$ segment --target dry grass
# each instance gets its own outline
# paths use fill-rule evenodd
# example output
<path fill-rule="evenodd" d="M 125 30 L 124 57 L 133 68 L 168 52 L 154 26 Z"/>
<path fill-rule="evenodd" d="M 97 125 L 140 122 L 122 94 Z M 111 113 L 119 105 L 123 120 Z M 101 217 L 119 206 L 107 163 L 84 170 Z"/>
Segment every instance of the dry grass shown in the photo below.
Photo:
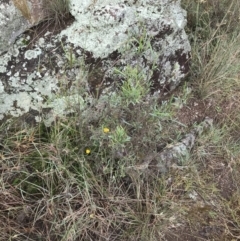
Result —
<path fill-rule="evenodd" d="M 65 21 L 70 17 L 69 6 L 69 0 L 57 0 L 51 1 L 47 0 L 43 0 L 43 5 L 45 9 L 44 9 L 46 13 L 47 19 L 48 21 L 52 21 L 57 25 L 61 25 L 63 21 Z"/>
<path fill-rule="evenodd" d="M 29 7 L 29 6 L 26 0 L 13 0 L 13 2 L 16 8 L 20 10 L 23 16 L 30 21 L 31 21 L 31 13 Z"/>

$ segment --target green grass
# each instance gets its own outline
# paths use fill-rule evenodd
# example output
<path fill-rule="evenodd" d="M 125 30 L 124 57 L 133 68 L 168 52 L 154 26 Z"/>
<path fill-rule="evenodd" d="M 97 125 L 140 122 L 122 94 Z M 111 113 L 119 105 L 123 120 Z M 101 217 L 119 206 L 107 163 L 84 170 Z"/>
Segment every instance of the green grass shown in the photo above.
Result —
<path fill-rule="evenodd" d="M 149 95 L 151 84 L 140 68 L 127 67 L 124 72 L 114 69 L 125 80 L 114 89 L 93 99 L 85 89 L 88 81 L 87 67 L 83 66 L 74 87 L 85 98 L 85 102 L 74 104 L 69 100 L 69 109 L 74 109 L 75 113 L 62 118 L 58 118 L 49 129 L 42 123 L 36 126 L 19 125 L 18 120 L 10 120 L 0 126 L 0 158 L 1 166 L 0 189 L 0 240 L 61 240 L 82 241 L 99 240 L 153 241 L 166 240 L 238 240 L 240 236 L 240 211 L 239 207 L 240 193 L 240 142 L 239 63 L 239 15 L 238 0 L 224 1 L 211 0 L 204 2 L 193 0 L 184 0 L 182 4 L 188 12 L 188 23 L 187 30 L 192 46 L 191 69 L 185 83 L 177 89 L 167 101 L 160 103 L 158 97 Z M 176 144 L 188 133 L 199 125 L 202 119 L 207 116 L 213 119 L 213 125 L 199 133 L 192 150 L 166 171 L 158 170 L 156 165 L 158 154 Z M 142 38 L 140 51 L 148 47 L 149 42 Z M 62 95 L 68 96 L 63 80 Z M 70 57 L 68 65 L 73 65 Z M 146 167 L 150 159 L 150 167 Z M 189 113 L 194 113 L 193 118 Z"/>

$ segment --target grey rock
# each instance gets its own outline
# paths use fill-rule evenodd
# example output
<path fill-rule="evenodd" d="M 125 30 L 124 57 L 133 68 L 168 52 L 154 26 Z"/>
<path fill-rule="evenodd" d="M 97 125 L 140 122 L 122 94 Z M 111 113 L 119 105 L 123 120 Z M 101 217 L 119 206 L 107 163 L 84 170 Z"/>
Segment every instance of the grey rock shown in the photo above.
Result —
<path fill-rule="evenodd" d="M 0 120 L 7 116 L 20 116 L 31 110 L 40 111 L 45 108 L 54 108 L 54 116 L 65 114 L 66 107 L 59 98 L 60 82 L 64 77 L 68 85 L 74 86 L 80 67 L 80 62 L 84 59 L 86 64 L 89 68 L 90 73 L 86 87 L 86 92 L 91 90 L 92 86 L 103 83 L 110 83 L 124 80 L 124 76 L 120 73 L 128 66 L 139 69 L 146 80 L 152 81 L 156 91 L 164 94 L 165 90 L 173 90 L 181 81 L 188 71 L 188 61 L 190 50 L 190 45 L 184 29 L 186 22 L 186 12 L 180 7 L 180 1 L 166 0 L 139 0 L 135 1 L 111 0 L 94 1 L 90 0 L 70 0 L 70 10 L 75 19 L 74 23 L 57 35 L 51 36 L 47 33 L 30 47 L 25 45 L 25 41 L 31 41 L 26 33 L 22 34 L 16 41 L 16 37 L 24 32 L 26 28 L 34 25 L 22 18 L 11 3 L 3 5 L 12 14 L 8 17 L 0 17 L 2 26 L 13 25 L 5 37 L 0 39 L 0 88 Z M 74 99 L 80 99 L 76 97 L 77 88 L 72 88 L 68 94 Z M 37 121 L 42 118 L 36 117 Z"/>
<path fill-rule="evenodd" d="M 27 19 L 24 18 L 21 13 L 14 5 L 12 1 L 7 2 L 4 2 L 0 4 L 0 26 L 1 30 L 0 41 L 0 54 L 7 51 L 9 48 L 14 42 L 17 37 L 18 36 L 31 26 Z"/>
<path fill-rule="evenodd" d="M 191 130 L 191 132 L 187 134 L 178 142 L 173 144 L 167 145 L 165 149 L 161 152 L 147 155 L 144 161 L 141 165 L 136 166 L 132 166 L 127 169 L 127 171 L 131 176 L 132 173 L 141 172 L 156 171 L 161 173 L 165 173 L 171 168 L 176 168 L 183 169 L 185 165 L 181 162 L 187 157 L 194 146 L 196 138 L 201 135 L 203 131 L 208 131 L 212 127 L 213 121 L 210 117 L 206 117 L 205 120 Z"/>
<path fill-rule="evenodd" d="M 23 33 L 28 29 L 36 25 L 40 22 L 46 18 L 47 14 L 43 9 L 44 8 L 43 4 L 44 4 L 42 0 L 7 0 L 0 3 L 0 26 L 1 30 L 0 41 L 0 54 L 7 51 L 13 44 L 17 38 L 19 36 Z"/>
<path fill-rule="evenodd" d="M 75 17 L 76 22 L 60 34 L 67 37 L 67 41 L 91 53 L 92 63 L 101 60 L 101 71 L 105 73 L 105 78 L 117 78 L 121 79 L 121 76 L 114 75 L 111 70 L 113 65 L 123 71 L 125 65 L 137 66 L 146 72 L 145 73 L 154 83 L 155 88 L 159 90 L 173 90 L 180 82 L 188 71 L 190 47 L 189 41 L 184 29 L 186 22 L 186 11 L 181 8 L 180 1 L 144 0 L 133 1 L 115 0 L 96 1 L 88 0 L 82 1 L 72 0 L 70 7 L 71 14 Z"/>

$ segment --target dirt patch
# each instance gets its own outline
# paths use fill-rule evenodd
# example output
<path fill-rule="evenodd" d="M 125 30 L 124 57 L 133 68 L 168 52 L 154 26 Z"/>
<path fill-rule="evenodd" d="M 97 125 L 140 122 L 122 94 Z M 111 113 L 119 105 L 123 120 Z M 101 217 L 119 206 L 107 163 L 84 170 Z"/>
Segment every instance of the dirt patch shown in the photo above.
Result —
<path fill-rule="evenodd" d="M 212 119 L 217 123 L 221 124 L 224 120 L 228 119 L 232 119 L 233 120 L 236 116 L 236 112 L 239 108 L 239 101 L 237 101 L 239 97 L 235 96 L 230 99 L 226 99 L 224 98 L 220 101 L 215 99 L 214 97 L 205 99 L 199 98 L 197 93 L 194 93 L 192 97 L 188 99 L 187 103 L 181 108 L 179 108 L 179 109 L 176 116 L 179 121 L 185 125 L 189 126 L 195 123 L 198 123 L 202 121 L 206 117 L 208 117 Z M 179 90 L 175 93 L 177 94 L 178 94 Z M 176 94 L 174 93 L 173 93 L 174 96 Z"/>
<path fill-rule="evenodd" d="M 165 239 L 167 241 L 196 241 L 200 240 L 198 238 L 193 236 L 193 234 L 191 234 L 191 230 L 189 229 L 190 230 L 186 229 L 177 230 L 179 229 L 175 230 L 172 230 L 172 232 L 167 233 Z"/>
<path fill-rule="evenodd" d="M 204 120 L 204 119 L 207 115 L 210 118 L 214 118 L 216 113 L 212 112 L 212 105 L 211 103 L 206 101 L 200 100 L 194 97 L 189 100 L 186 106 L 184 106 L 180 109 L 179 110 L 177 114 L 177 119 L 183 124 L 187 126 L 189 126 L 195 123 L 199 123 Z"/>
<path fill-rule="evenodd" d="M 220 191 L 221 196 L 227 200 L 230 200 L 235 192 L 237 191 L 237 186 L 236 182 L 233 178 L 231 171 L 229 168 L 224 168 L 221 173 L 218 174 L 217 181 L 218 179 L 217 185 Z"/>
<path fill-rule="evenodd" d="M 188 217 L 188 218 L 184 220 L 189 220 L 179 228 L 170 229 L 166 234 L 165 239 L 167 241 L 199 241 L 216 240 L 223 241 L 227 240 L 225 235 L 224 234 L 225 228 L 224 226 L 220 221 L 219 224 L 215 224 L 214 220 L 211 217 L 211 209 L 197 209 L 193 206 L 194 207 L 190 208 L 191 212 L 189 212 Z"/>

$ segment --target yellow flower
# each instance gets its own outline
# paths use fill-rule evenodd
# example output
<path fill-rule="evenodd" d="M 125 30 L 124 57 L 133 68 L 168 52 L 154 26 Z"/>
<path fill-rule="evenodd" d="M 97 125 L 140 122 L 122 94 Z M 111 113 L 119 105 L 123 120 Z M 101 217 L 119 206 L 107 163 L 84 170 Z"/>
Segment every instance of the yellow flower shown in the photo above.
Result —
<path fill-rule="evenodd" d="M 85 152 L 86 154 L 90 154 L 91 152 L 91 150 L 90 149 L 86 149 Z"/>
<path fill-rule="evenodd" d="M 95 218 L 95 215 L 94 214 L 90 214 L 90 218 Z"/>
<path fill-rule="evenodd" d="M 110 129 L 105 127 L 104 129 L 103 127 L 103 132 L 106 133 L 110 132 Z"/>

